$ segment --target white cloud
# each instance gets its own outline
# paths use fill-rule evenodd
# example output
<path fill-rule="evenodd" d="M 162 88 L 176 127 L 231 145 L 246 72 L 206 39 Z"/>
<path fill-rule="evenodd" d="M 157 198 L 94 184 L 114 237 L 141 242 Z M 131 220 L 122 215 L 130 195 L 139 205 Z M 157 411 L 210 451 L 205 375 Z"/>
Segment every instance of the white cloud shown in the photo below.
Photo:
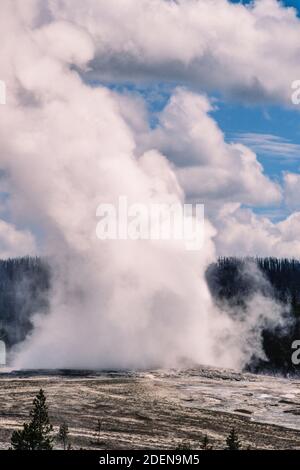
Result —
<path fill-rule="evenodd" d="M 32 255 L 36 253 L 36 247 L 34 238 L 32 234 L 27 230 L 19 230 L 12 224 L 7 223 L 3 220 L 0 220 L 0 259 L 4 259 L 12 257 Z"/>
<path fill-rule="evenodd" d="M 300 257 L 300 243 L 299 239 L 300 229 L 300 212 L 296 212 L 280 222 L 274 223 L 265 217 L 254 214 L 252 210 L 229 205 L 226 211 L 224 207 L 215 219 L 215 224 L 217 228 L 216 244 L 219 254 L 223 255 L 248 256 L 272 256 L 292 258 L 295 257 Z"/>
<path fill-rule="evenodd" d="M 285 102 L 291 104 L 292 82 L 300 77 L 299 52 L 300 21 L 293 9 L 285 7 L 275 0 L 259 0 L 247 6 L 240 4 L 233 4 L 226 0 L 180 0 L 176 1 L 158 0 L 71 0 L 49 0 L 51 11 L 55 19 L 65 19 L 81 26 L 91 34 L 95 42 L 97 53 L 89 77 L 105 79 L 122 80 L 126 79 L 154 81 L 178 81 L 199 87 L 203 90 L 219 90 L 238 99 L 252 103 L 261 100 Z"/>
<path fill-rule="evenodd" d="M 228 202 L 237 202 L 252 205 L 267 205 L 279 202 L 281 198 L 281 192 L 279 186 L 273 182 L 264 174 L 262 165 L 257 161 L 256 156 L 250 149 L 243 145 L 236 143 L 226 144 L 224 135 L 214 120 L 208 113 L 213 109 L 207 97 L 178 88 L 171 97 L 169 102 L 159 116 L 158 126 L 152 131 L 145 134 L 141 145 L 147 148 L 157 148 L 173 162 L 178 179 L 189 199 L 199 199 L 207 204 L 217 201 L 219 205 Z M 258 192 L 256 187 L 264 187 L 264 192 Z"/>
<path fill-rule="evenodd" d="M 300 208 L 300 174 L 290 173 L 286 173 L 284 176 L 284 189 L 285 201 L 289 209 L 294 210 L 299 210 Z"/>
<path fill-rule="evenodd" d="M 236 142 L 242 143 L 249 147 L 261 155 L 266 156 L 273 159 L 275 158 L 283 161 L 290 160 L 300 160 L 300 144 L 295 144 L 287 139 L 274 135 L 270 134 L 256 133 L 239 133 L 234 136 L 233 141 Z"/>

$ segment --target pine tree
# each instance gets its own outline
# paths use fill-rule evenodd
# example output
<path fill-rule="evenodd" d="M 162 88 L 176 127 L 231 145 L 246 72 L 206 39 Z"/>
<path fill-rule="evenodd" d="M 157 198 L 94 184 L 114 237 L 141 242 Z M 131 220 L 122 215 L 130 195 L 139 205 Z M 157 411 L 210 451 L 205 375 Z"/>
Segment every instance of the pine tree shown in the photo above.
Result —
<path fill-rule="evenodd" d="M 188 441 L 182 441 L 176 448 L 176 450 L 182 450 L 187 451 L 192 449 L 192 444 Z"/>
<path fill-rule="evenodd" d="M 226 450 L 240 450 L 241 444 L 238 438 L 238 436 L 234 428 L 232 428 L 226 440 L 226 444 L 227 444 Z"/>
<path fill-rule="evenodd" d="M 33 407 L 30 412 L 31 422 L 23 424 L 23 429 L 19 431 L 14 431 L 11 438 L 11 445 L 14 450 L 52 450 L 53 446 L 52 445 L 53 438 L 51 435 L 53 428 L 49 421 L 48 408 L 45 395 L 41 388 L 33 401 Z"/>
<path fill-rule="evenodd" d="M 68 426 L 66 422 L 63 422 L 60 426 L 58 436 L 58 438 L 62 441 L 64 450 L 66 450 L 68 441 L 68 437 L 69 433 Z"/>
<path fill-rule="evenodd" d="M 98 444 L 100 443 L 101 431 L 102 427 L 102 423 L 100 419 L 98 419 L 97 422 L 95 435 L 97 443 Z"/>
<path fill-rule="evenodd" d="M 209 440 L 207 435 L 206 433 L 202 441 L 201 448 L 203 450 L 212 450 L 212 446 L 209 445 Z"/>

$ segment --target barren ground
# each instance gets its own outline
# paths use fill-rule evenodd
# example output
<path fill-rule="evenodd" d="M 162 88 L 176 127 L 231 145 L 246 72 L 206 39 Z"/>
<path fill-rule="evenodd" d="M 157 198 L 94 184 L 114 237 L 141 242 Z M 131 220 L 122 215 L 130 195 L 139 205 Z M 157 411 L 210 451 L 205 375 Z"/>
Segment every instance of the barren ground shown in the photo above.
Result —
<path fill-rule="evenodd" d="M 300 380 L 287 379 L 238 373 L 208 368 L 197 368 L 179 371 L 113 372 L 100 373 L 71 371 L 35 372 L 30 371 L 3 373 L 0 377 L 0 448 L 8 448 L 12 431 L 28 420 L 28 413 L 35 395 L 41 387 L 47 395 L 50 416 L 56 432 L 61 422 L 66 421 L 69 426 L 71 443 L 74 449 L 175 449 L 185 442 L 189 448 L 199 449 L 202 438 L 206 433 L 215 449 L 224 448 L 225 439 L 231 428 L 235 427 L 243 444 L 243 448 L 290 449 L 300 449 Z M 100 444 L 95 437 L 95 430 L 98 418 L 103 423 Z M 61 447 L 57 441 L 55 448 Z"/>

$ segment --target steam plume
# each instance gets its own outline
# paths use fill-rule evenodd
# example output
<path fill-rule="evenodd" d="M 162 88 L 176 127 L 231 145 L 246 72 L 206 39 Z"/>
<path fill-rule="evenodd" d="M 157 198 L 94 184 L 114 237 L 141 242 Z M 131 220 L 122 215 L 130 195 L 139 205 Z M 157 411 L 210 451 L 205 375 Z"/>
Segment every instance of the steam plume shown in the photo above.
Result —
<path fill-rule="evenodd" d="M 104 86 L 93 88 L 84 82 L 82 75 L 94 57 L 95 47 L 88 31 L 69 22 L 52 20 L 45 2 L 16 0 L 1 0 L 0 26 L 6 37 L 0 47 L 2 60 L 0 71 L 7 84 L 7 105 L 0 110 L 1 165 L 10 194 L 9 207 L 11 217 L 18 222 L 20 229 L 30 227 L 37 236 L 38 250 L 51 261 L 53 272 L 50 313 L 34 317 L 34 331 L 15 353 L 14 367 L 55 368 L 62 367 L 91 368 L 172 366 L 179 364 L 181 359 L 219 366 L 240 367 L 252 352 L 243 353 L 243 345 L 253 323 L 240 325 L 214 305 L 205 281 L 205 268 L 215 259 L 214 228 L 206 221 L 205 249 L 189 253 L 183 243 L 111 241 L 101 242 L 96 238 L 96 208 L 103 202 L 116 203 L 120 195 L 126 195 L 129 202 L 149 204 L 153 202 L 184 202 L 184 196 L 169 161 L 156 149 L 139 154 L 136 139 L 136 123 L 143 112 L 141 104 L 128 98 L 124 113 L 124 99 Z"/>

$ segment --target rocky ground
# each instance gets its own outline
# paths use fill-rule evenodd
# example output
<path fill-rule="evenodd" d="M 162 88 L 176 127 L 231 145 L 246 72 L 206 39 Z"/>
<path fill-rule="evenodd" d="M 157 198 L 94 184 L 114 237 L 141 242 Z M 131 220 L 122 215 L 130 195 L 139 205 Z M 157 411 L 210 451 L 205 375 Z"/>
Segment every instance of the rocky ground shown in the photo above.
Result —
<path fill-rule="evenodd" d="M 231 428 L 235 427 L 243 444 L 243 448 L 259 449 L 300 449 L 300 380 L 244 374 L 209 368 L 197 368 L 185 370 L 134 372 L 115 372 L 97 373 L 72 371 L 34 372 L 30 371 L 2 373 L 0 377 L 0 448 L 9 448 L 10 434 L 27 420 L 32 401 L 39 389 L 43 388 L 48 399 L 49 412 L 56 431 L 64 419 L 69 425 L 71 443 L 74 449 L 175 449 L 183 445 L 198 450 L 205 433 L 215 449 L 224 448 L 225 439 Z M 99 418 L 102 424 L 101 439 L 98 443 L 94 432 Z M 54 447 L 60 448 L 58 441 Z"/>

